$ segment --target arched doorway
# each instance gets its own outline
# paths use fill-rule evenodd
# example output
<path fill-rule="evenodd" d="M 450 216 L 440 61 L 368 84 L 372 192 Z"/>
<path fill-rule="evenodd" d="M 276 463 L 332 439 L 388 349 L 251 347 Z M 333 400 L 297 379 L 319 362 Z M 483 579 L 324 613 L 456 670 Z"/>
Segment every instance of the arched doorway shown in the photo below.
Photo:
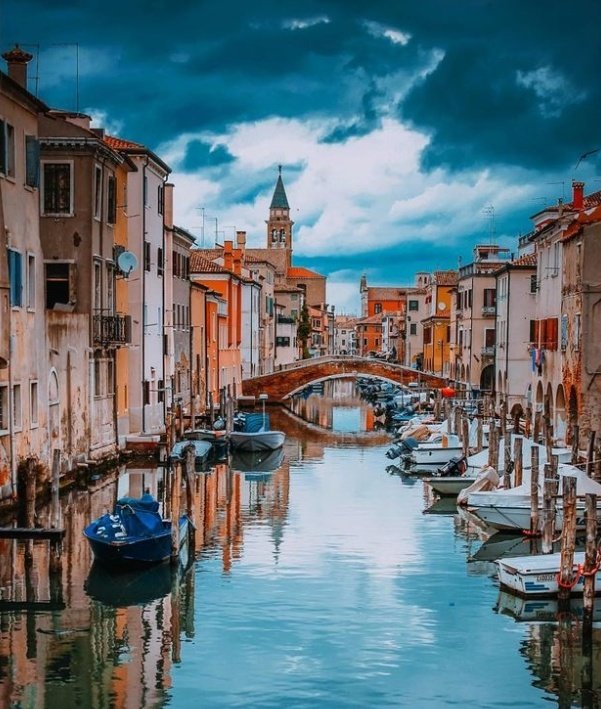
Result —
<path fill-rule="evenodd" d="M 567 420 L 565 396 L 563 386 L 560 384 L 557 389 L 555 401 L 555 418 L 554 423 L 555 437 L 557 441 L 562 441 L 565 443 L 567 439 Z"/>
<path fill-rule="evenodd" d="M 60 441 L 60 392 L 58 374 L 53 367 L 49 372 L 48 385 L 48 395 L 49 417 L 48 425 L 51 442 L 53 446 L 57 445 Z"/>
<path fill-rule="evenodd" d="M 492 392 L 494 387 L 494 365 L 490 364 L 482 369 L 480 380 L 480 391 Z"/>
<path fill-rule="evenodd" d="M 537 387 L 536 391 L 535 406 L 535 411 L 540 414 L 543 410 L 543 387 L 542 382 L 539 381 Z"/>

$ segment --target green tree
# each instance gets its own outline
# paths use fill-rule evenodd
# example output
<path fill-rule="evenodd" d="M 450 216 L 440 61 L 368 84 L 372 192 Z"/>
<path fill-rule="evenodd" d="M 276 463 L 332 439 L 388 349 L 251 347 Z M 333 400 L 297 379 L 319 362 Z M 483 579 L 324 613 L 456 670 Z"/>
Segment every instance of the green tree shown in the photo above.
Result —
<path fill-rule="evenodd" d="M 297 338 L 302 347 L 302 357 L 305 359 L 310 356 L 307 344 L 312 330 L 308 308 L 306 302 L 304 302 L 302 307 L 297 328 Z"/>

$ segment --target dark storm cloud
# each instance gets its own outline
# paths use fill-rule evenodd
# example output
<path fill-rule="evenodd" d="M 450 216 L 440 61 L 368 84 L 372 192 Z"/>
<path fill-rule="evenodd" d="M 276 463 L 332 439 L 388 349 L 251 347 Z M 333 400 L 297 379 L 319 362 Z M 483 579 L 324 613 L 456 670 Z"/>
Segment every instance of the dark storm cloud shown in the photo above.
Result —
<path fill-rule="evenodd" d="M 82 50 L 104 57 L 110 69 L 100 72 L 82 65 L 79 90 L 82 105 L 101 109 L 124 124 L 123 133 L 154 146 L 181 132 L 214 128 L 275 115 L 287 117 L 331 116 L 341 123 L 327 138 L 333 142 L 368 133 L 391 110 L 432 138 L 422 160 L 425 169 L 443 165 L 454 170 L 498 164 L 520 165 L 532 168 L 564 168 L 600 141 L 591 127 L 591 116 L 601 115 L 601 91 L 597 68 L 601 65 L 601 43 L 598 38 L 601 3 L 597 0 L 582 0 L 575 6 L 554 0 L 543 3 L 533 0 L 466 0 L 460 3 L 433 0 L 410 2 L 343 0 L 280 2 L 261 0 L 252 3 L 182 0 L 176 4 L 161 0 L 147 2 L 5 0 L 0 18 L 2 46 L 17 42 L 39 44 L 48 51 L 40 72 L 41 97 L 56 106 L 73 107 L 74 72 L 53 83 L 52 44 L 78 42 Z M 402 86 L 392 87 L 389 81 L 408 82 L 435 51 L 445 56 L 435 70 L 418 80 L 406 98 Z M 405 44 L 381 35 L 388 29 L 408 34 Z M 397 106 L 393 96 L 403 96 Z"/>
<path fill-rule="evenodd" d="M 181 166 L 182 170 L 186 172 L 192 172 L 201 169 L 223 165 L 232 162 L 234 158 L 223 145 L 214 147 L 199 140 L 193 140 L 187 145 L 186 154 Z"/>

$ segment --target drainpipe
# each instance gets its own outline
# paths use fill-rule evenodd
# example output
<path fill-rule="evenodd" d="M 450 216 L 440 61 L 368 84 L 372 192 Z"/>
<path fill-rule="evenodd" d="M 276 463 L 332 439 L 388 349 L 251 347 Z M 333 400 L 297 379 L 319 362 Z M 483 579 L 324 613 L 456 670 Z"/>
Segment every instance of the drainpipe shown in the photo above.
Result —
<path fill-rule="evenodd" d="M 510 298 L 511 276 L 511 268 L 509 265 L 507 271 L 508 275 L 508 279 L 506 299 L 506 318 L 505 349 L 505 371 L 506 379 L 503 381 L 508 383 L 510 379 L 508 375 L 509 345 L 508 331 L 509 329 L 509 314 Z M 495 323 L 497 319 L 498 305 L 498 295 L 496 295 L 496 306 Z M 507 400 L 509 392 L 505 391 L 505 399 Z M 496 382 L 492 382 L 494 387 Z"/>
<path fill-rule="evenodd" d="M 145 255 L 146 219 L 146 196 L 144 188 L 146 181 L 146 172 L 149 161 L 148 155 L 146 156 L 142 172 L 142 260 L 142 302 L 141 300 L 142 314 L 141 361 L 142 373 L 142 433 L 146 433 L 146 420 L 144 398 L 145 366 L 145 343 L 146 325 L 144 315 L 144 306 L 146 298 Z"/>

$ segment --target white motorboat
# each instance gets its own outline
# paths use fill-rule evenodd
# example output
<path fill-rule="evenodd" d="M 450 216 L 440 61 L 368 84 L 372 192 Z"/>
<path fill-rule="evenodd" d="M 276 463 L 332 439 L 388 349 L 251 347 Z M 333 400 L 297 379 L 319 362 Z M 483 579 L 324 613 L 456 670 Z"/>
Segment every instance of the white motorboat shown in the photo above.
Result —
<path fill-rule="evenodd" d="M 467 504 L 468 509 L 488 525 L 499 530 L 519 532 L 530 528 L 531 507 L 530 484 L 530 471 L 525 471 L 525 482 L 519 486 L 508 490 L 500 489 L 484 492 L 473 492 L 468 495 Z M 583 527 L 585 523 L 584 514 L 585 508 L 583 498 L 587 493 L 601 495 L 601 485 L 587 476 L 585 472 L 574 466 L 561 463 L 558 468 L 558 473 L 560 478 L 559 495 L 556 502 L 555 529 L 561 530 L 563 523 L 563 517 L 561 491 L 561 478 L 565 476 L 571 476 L 576 478 L 576 494 L 581 499 L 577 501 L 576 520 L 577 527 Z M 539 508 L 539 523 L 542 529 L 543 517 L 542 504 L 543 500 L 542 489 L 542 482 L 544 478 L 544 468 L 541 468 L 539 486 L 541 490 Z M 598 518 L 601 518 L 601 508 L 598 508 Z"/>
<path fill-rule="evenodd" d="M 558 579 L 561 561 L 561 553 L 532 555 L 497 560 L 499 580 L 501 587 L 523 596 L 556 596 L 559 590 Z M 584 552 L 575 552 L 574 557 L 574 573 L 578 575 L 575 583 L 570 592 L 574 594 L 582 594 L 584 586 L 584 576 L 580 574 L 581 567 L 584 562 Z"/>
<path fill-rule="evenodd" d="M 251 452 L 272 451 L 282 447 L 285 441 L 285 435 L 282 431 L 271 430 L 269 417 L 264 410 L 262 414 L 252 413 L 239 413 L 235 418 L 234 422 L 235 428 L 229 435 L 230 446 L 233 451 L 246 451 Z"/>
<path fill-rule="evenodd" d="M 461 476 L 439 477 L 432 477 L 424 478 L 424 482 L 428 483 L 434 492 L 441 497 L 456 497 L 464 489 L 472 484 L 476 481 L 476 476 L 472 476 L 460 475 Z"/>
<path fill-rule="evenodd" d="M 497 613 L 510 616 L 517 621 L 553 623 L 558 621 L 560 617 L 560 612 L 557 599 L 551 598 L 535 598 L 518 596 L 504 591 L 500 591 L 496 607 Z M 583 617 L 583 598 L 570 599 L 570 616 L 579 618 Z M 596 603 L 593 610 L 593 622 L 598 623 L 601 619 L 601 609 L 600 604 Z"/>

